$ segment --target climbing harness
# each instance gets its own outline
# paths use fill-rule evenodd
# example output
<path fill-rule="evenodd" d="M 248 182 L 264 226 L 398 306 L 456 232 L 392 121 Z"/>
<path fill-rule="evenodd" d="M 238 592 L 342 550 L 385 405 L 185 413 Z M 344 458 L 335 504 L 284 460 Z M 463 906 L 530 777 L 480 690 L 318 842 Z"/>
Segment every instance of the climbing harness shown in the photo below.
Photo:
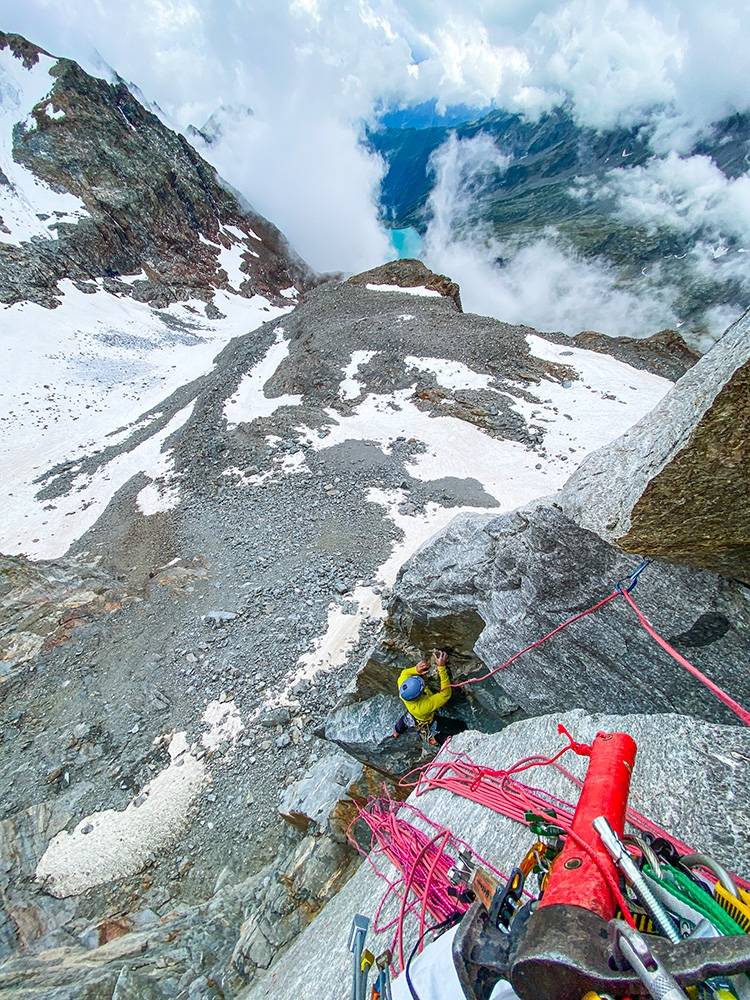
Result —
<path fill-rule="evenodd" d="M 417 720 L 408 710 L 399 718 L 394 736 L 405 730 L 399 730 L 398 725 L 402 725 L 406 728 L 413 729 L 417 732 L 425 745 L 436 746 L 437 742 L 435 738 L 438 728 L 437 719 L 434 718 L 431 722 L 422 722 Z"/>
<path fill-rule="evenodd" d="M 437 723 L 434 719 L 431 723 L 421 722 L 415 720 L 415 728 L 424 742 L 429 744 L 432 740 L 434 744 L 435 735 L 437 731 Z"/>

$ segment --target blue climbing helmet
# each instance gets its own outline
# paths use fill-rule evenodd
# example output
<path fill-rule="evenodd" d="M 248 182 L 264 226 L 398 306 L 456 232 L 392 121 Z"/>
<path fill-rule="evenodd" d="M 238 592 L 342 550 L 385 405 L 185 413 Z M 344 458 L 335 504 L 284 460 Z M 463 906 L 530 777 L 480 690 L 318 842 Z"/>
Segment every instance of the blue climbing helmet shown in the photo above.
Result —
<path fill-rule="evenodd" d="M 405 679 L 400 686 L 399 691 L 400 697 L 405 701 L 413 701 L 421 695 L 425 688 L 425 683 L 421 676 L 413 675 Z"/>

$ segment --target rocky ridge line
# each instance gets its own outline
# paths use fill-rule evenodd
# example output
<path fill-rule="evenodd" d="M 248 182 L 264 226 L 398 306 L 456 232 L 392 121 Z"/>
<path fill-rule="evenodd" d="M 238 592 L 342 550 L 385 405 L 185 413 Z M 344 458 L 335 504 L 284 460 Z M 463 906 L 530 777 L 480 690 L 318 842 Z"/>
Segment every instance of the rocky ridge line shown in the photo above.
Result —
<path fill-rule="evenodd" d="M 96 292 L 99 278 L 106 290 L 160 307 L 192 298 L 203 300 L 211 316 L 213 290 L 229 288 L 243 296 L 262 295 L 275 302 L 283 289 L 309 287 L 317 280 L 312 270 L 294 253 L 281 233 L 226 186 L 184 137 L 169 130 L 132 95 L 123 81 L 111 84 L 89 75 L 70 59 L 57 59 L 50 68 L 50 94 L 30 110 L 30 122 L 16 124 L 13 136 L 13 159 L 55 190 L 69 192 L 82 201 L 90 215 L 75 222 L 50 222 L 54 236 L 14 246 L 0 243 L 0 301 L 8 304 L 28 300 L 50 308 L 58 304 L 58 281 L 70 277 L 82 291 Z M 7 48 L 30 69 L 49 55 L 19 36 L 0 33 L 0 50 Z M 220 251 L 235 249 L 243 276 L 235 289 L 228 274 L 220 266 Z M 135 281 L 121 282 L 120 276 L 138 276 Z"/>

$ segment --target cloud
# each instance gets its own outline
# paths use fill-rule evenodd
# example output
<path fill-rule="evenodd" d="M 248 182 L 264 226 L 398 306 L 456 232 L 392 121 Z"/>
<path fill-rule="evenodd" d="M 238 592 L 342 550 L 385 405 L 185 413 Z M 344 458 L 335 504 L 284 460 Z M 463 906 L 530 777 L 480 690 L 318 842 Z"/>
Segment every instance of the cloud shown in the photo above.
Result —
<path fill-rule="evenodd" d="M 460 228 L 470 222 L 472 216 L 481 205 L 483 195 L 492 192 L 498 180 L 507 170 L 513 159 L 499 150 L 490 136 L 482 133 L 471 139 L 460 139 L 452 132 L 446 141 L 430 156 L 429 167 L 435 178 L 428 206 L 428 213 L 431 218 L 428 240 L 442 244 L 450 242 Z"/>
<path fill-rule="evenodd" d="M 573 251 L 562 249 L 551 233 L 520 248 L 501 243 L 492 244 L 492 252 L 503 259 L 503 266 L 494 264 L 481 245 L 469 240 L 456 240 L 445 243 L 430 240 L 427 261 L 432 268 L 449 274 L 460 284 L 462 301 L 465 311 L 493 316 L 506 322 L 529 325 L 541 331 L 559 331 L 572 336 L 584 330 L 595 330 L 611 336 L 647 337 L 665 328 L 673 328 L 679 323 L 670 303 L 669 288 L 649 289 L 646 295 L 619 286 L 616 271 L 602 262 L 581 259 Z"/>
<path fill-rule="evenodd" d="M 540 15 L 535 22 L 536 35 L 547 55 L 540 82 L 570 95 L 578 118 L 581 122 L 599 127 L 611 126 L 619 122 L 638 122 L 653 106 L 668 104 L 677 98 L 681 71 L 689 43 L 685 33 L 679 29 L 676 17 L 660 18 L 643 5 L 625 0 L 609 0 L 605 3 L 588 0 L 575 0 L 561 6 L 550 15 Z"/>
<path fill-rule="evenodd" d="M 429 266 L 459 282 L 464 310 L 490 315 L 507 322 L 529 325 L 543 331 L 560 331 L 570 335 L 592 329 L 611 335 L 643 337 L 679 323 L 670 302 L 677 293 L 668 287 L 648 288 L 648 295 L 620 286 L 616 269 L 600 261 L 584 260 L 562 243 L 554 229 L 523 245 L 495 239 L 488 225 L 470 218 L 486 191 L 491 189 L 497 174 L 507 170 L 511 158 L 501 153 L 488 136 L 479 134 L 476 138 L 460 140 L 453 135 L 430 158 L 436 181 L 427 207 L 431 218 L 425 239 L 424 256 Z"/>
<path fill-rule="evenodd" d="M 227 129 L 221 141 L 199 150 L 217 167 L 220 174 L 252 201 L 253 206 L 283 231 L 303 258 L 320 271 L 340 270 L 361 272 L 391 257 L 389 240 L 378 221 L 375 199 L 382 172 L 382 164 L 378 158 L 368 154 L 362 145 L 353 141 L 349 127 L 331 116 L 305 117 L 297 108 L 279 109 L 272 128 L 263 122 L 247 122 L 242 131 Z"/>
<path fill-rule="evenodd" d="M 254 117 L 238 116 L 236 125 L 205 152 L 232 184 L 283 229 L 293 244 L 318 268 L 355 270 L 376 264 L 388 251 L 378 225 L 375 201 L 381 165 L 360 147 L 361 121 L 372 119 L 375 107 L 408 105 L 434 99 L 440 110 L 449 105 L 496 106 L 533 115 L 564 101 L 581 122 L 599 127 L 654 116 L 659 125 L 652 141 L 661 153 L 687 148 L 696 131 L 732 108 L 748 107 L 744 53 L 750 48 L 750 25 L 743 0 L 723 0 L 721 8 L 692 0 L 518 0 L 501 5 L 492 0 L 260 0 L 66 0 L 4 0 L 4 29 L 19 31 L 55 53 L 69 56 L 100 73 L 103 60 L 158 104 L 178 127 L 201 126 L 220 106 L 253 108 Z"/>
<path fill-rule="evenodd" d="M 626 169 L 620 168 L 608 173 L 604 181 L 585 185 L 588 196 L 615 200 L 615 217 L 628 224 L 643 225 L 652 230 L 663 227 L 686 233 L 698 232 L 720 245 L 730 240 L 745 241 L 750 251 L 750 176 L 728 178 L 709 156 L 697 155 L 682 158 L 674 151 L 665 157 L 652 159 L 645 165 Z"/>

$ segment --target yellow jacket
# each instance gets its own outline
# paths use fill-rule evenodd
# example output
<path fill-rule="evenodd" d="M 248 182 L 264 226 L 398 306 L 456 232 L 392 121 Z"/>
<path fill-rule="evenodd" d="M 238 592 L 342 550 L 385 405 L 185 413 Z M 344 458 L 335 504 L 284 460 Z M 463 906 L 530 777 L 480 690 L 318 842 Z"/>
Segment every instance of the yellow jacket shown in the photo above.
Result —
<path fill-rule="evenodd" d="M 418 723 L 431 724 L 437 711 L 451 699 L 451 688 L 447 667 L 443 665 L 437 667 L 440 681 L 440 692 L 433 694 L 427 686 L 419 697 L 413 700 L 401 699 L 409 712 Z M 402 671 L 398 679 L 398 685 L 399 691 L 402 683 L 409 677 L 418 674 L 415 666 Z"/>

